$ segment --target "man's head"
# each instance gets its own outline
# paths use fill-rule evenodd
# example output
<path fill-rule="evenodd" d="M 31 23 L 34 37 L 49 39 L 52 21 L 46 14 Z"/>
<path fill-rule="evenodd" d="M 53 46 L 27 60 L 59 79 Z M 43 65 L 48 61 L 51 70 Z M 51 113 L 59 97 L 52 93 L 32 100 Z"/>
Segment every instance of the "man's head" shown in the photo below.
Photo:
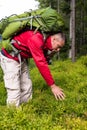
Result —
<path fill-rule="evenodd" d="M 52 49 L 55 51 L 59 51 L 64 45 L 65 43 L 65 35 L 63 33 L 59 32 L 59 33 L 52 35 L 51 36 Z"/>

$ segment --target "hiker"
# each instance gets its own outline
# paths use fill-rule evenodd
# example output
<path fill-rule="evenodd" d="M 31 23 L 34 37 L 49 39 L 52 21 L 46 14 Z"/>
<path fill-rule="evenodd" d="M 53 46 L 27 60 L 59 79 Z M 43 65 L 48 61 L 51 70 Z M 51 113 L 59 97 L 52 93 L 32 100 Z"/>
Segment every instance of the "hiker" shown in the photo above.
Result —
<path fill-rule="evenodd" d="M 1 66 L 4 73 L 4 79 L 5 85 L 7 92 L 7 105 L 14 105 L 18 107 L 21 103 L 28 102 L 31 98 L 32 100 L 32 82 L 30 78 L 30 76 L 28 72 L 28 68 L 27 59 L 29 58 L 33 58 L 35 63 L 41 74 L 44 79 L 49 87 L 50 87 L 52 92 L 56 99 L 57 100 L 63 100 L 65 97 L 63 90 L 58 86 L 56 85 L 54 80 L 52 76 L 46 59 L 48 59 L 47 58 L 44 53 L 44 52 L 48 50 L 53 51 L 58 51 L 64 46 L 65 42 L 65 37 L 63 33 L 61 32 L 55 33 L 57 34 L 52 34 L 48 36 L 44 39 L 44 37 L 42 33 L 38 31 L 36 32 L 35 32 L 32 30 L 29 30 L 22 32 L 15 36 L 13 38 L 11 41 L 13 48 L 10 52 L 7 50 L 3 48 L 2 47 L 1 54 Z"/>

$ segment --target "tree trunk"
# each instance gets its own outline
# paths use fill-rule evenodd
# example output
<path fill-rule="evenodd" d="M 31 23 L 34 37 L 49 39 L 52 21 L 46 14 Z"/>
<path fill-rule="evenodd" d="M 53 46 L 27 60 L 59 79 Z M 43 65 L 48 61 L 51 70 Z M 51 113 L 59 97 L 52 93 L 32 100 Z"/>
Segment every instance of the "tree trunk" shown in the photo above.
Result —
<path fill-rule="evenodd" d="M 57 0 L 57 8 L 58 14 L 60 10 L 59 7 L 59 0 Z"/>
<path fill-rule="evenodd" d="M 71 9 L 70 20 L 70 34 L 71 48 L 71 54 L 72 62 L 75 62 L 75 0 L 71 0 L 70 5 Z"/>
<path fill-rule="evenodd" d="M 86 14 L 85 13 L 85 9 L 83 9 L 83 33 L 84 31 L 83 36 L 83 44 L 85 44 L 85 37 L 86 39 L 85 34 L 85 27 L 86 29 L 85 24 L 85 18 Z M 83 1 L 84 3 L 84 8 L 85 6 L 85 0 Z"/>
<path fill-rule="evenodd" d="M 60 58 L 60 52 L 58 51 L 56 55 L 56 59 L 59 60 Z M 57 11 L 59 14 L 59 0 L 57 0 Z"/>
<path fill-rule="evenodd" d="M 72 54 L 71 56 L 72 51 L 71 47 L 72 41 L 72 11 L 71 9 L 70 16 L 70 31 L 69 29 L 70 33 L 69 37 L 70 39 L 70 43 L 69 54 L 69 58 L 72 58 Z M 70 9 L 72 5 L 72 0 L 70 2 Z"/>

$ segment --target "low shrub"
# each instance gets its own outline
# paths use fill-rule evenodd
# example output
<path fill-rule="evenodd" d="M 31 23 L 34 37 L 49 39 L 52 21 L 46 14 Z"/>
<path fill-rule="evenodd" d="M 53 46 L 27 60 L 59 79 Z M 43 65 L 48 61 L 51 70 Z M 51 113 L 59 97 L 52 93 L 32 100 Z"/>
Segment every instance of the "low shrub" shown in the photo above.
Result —
<path fill-rule="evenodd" d="M 0 71 L 0 112 L 0 130 L 87 130 L 87 67 L 86 69 L 87 57 L 85 56 L 79 59 L 74 63 L 73 63 L 69 60 L 61 61 L 57 61 L 53 62 L 50 66 L 51 71 L 57 85 L 58 84 L 64 90 L 66 97 L 64 101 L 56 101 L 54 97 L 51 92 L 50 88 L 48 87 L 39 73 L 38 69 L 34 66 L 30 68 L 30 72 L 31 78 L 33 82 L 33 99 L 26 104 L 22 104 L 19 108 L 15 108 L 13 107 L 7 108 L 5 103 L 6 97 L 6 91 L 4 87 L 3 78 L 3 74 L 1 70 Z"/>

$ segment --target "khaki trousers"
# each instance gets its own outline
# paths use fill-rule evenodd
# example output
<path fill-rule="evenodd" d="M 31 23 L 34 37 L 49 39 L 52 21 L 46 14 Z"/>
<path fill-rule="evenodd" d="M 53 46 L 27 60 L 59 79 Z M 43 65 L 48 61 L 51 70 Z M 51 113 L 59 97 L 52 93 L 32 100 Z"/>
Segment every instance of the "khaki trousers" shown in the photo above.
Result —
<path fill-rule="evenodd" d="M 1 67 L 3 71 L 4 75 L 4 79 L 5 87 L 7 91 L 7 105 L 13 105 L 18 106 L 22 103 L 24 102 L 28 102 L 28 100 L 32 98 L 32 84 L 28 71 L 28 67 L 26 61 L 23 61 L 21 64 L 14 60 L 6 57 L 0 53 L 0 58 L 1 62 L 0 60 Z M 20 72 L 21 69 L 21 74 Z"/>

